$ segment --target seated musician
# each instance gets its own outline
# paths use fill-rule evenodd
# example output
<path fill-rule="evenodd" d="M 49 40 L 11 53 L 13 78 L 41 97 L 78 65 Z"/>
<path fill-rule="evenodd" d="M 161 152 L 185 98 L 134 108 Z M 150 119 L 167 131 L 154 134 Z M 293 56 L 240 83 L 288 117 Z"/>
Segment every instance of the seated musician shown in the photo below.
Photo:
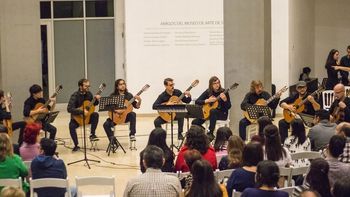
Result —
<path fill-rule="evenodd" d="M 301 113 L 310 115 L 314 116 L 315 115 L 315 111 L 319 111 L 320 107 L 319 103 L 316 101 L 314 97 L 307 92 L 307 86 L 306 82 L 302 81 L 299 81 L 296 85 L 296 89 L 298 93 L 298 94 L 286 98 L 280 102 L 280 105 L 283 109 L 288 110 L 294 113 L 297 113 L 297 109 L 296 109 L 295 105 L 299 105 L 297 104 L 303 101 L 301 100 L 307 99 L 307 100 L 304 105 L 305 106 L 298 106 L 300 107 L 304 107 L 303 111 Z M 290 127 L 290 125 L 291 119 L 290 121 L 286 121 L 286 119 L 281 119 L 279 122 L 279 129 L 281 138 L 281 142 L 284 143 L 284 141 L 288 136 L 288 131 Z"/>
<path fill-rule="evenodd" d="M 231 103 L 230 98 L 228 92 L 224 95 L 224 90 L 221 86 L 220 81 L 217 76 L 214 76 L 209 79 L 209 88 L 204 91 L 198 98 L 195 102 L 198 105 L 203 105 L 208 103 L 212 103 L 218 100 L 216 97 L 220 96 L 219 103 L 218 107 L 215 109 L 211 109 L 209 113 L 209 119 L 210 121 L 209 126 L 209 130 L 207 134 L 209 138 L 210 141 L 214 139 L 215 137 L 213 133 L 215 129 L 217 119 L 218 120 L 226 120 L 228 116 L 228 111 L 231 107 Z M 204 119 L 193 119 L 192 124 L 201 126 L 206 120 Z"/>
<path fill-rule="evenodd" d="M 43 105 L 44 105 L 46 101 L 43 97 L 43 91 L 40 85 L 35 84 L 31 86 L 29 90 L 31 95 L 24 103 L 24 107 L 23 114 L 26 119 L 31 119 L 33 116 L 45 113 L 47 113 L 54 110 L 56 103 L 56 98 L 49 98 L 50 102 L 46 109 Z M 56 135 L 57 130 L 56 127 L 50 124 L 43 121 L 41 121 L 42 126 L 42 130 L 43 130 L 50 133 L 50 139 L 54 140 Z M 23 133 L 20 132 L 20 136 L 17 143 L 21 144 L 23 140 Z"/>
<path fill-rule="evenodd" d="M 92 101 L 94 97 L 92 93 L 89 90 L 90 84 L 89 80 L 85 79 L 80 79 L 78 82 L 79 90 L 73 93 L 70 98 L 67 108 L 67 112 L 71 113 L 71 119 L 69 125 L 70 134 L 74 144 L 73 152 L 77 151 L 81 148 L 78 145 L 78 140 L 76 130 L 80 126 L 79 123 L 74 119 L 74 115 L 75 117 L 77 116 L 83 118 L 83 112 L 85 116 L 86 119 L 89 114 L 87 113 L 89 113 L 87 109 L 82 110 L 81 108 L 83 105 L 84 101 Z M 90 139 L 91 140 L 93 140 L 97 138 L 95 134 L 96 129 L 98 124 L 99 116 L 98 112 L 93 112 L 90 116 L 90 120 L 88 124 L 91 124 Z M 93 104 L 94 106 L 98 105 L 100 97 L 102 96 L 98 95 L 95 95 L 96 100 Z M 88 106 L 84 106 L 85 108 Z"/>
<path fill-rule="evenodd" d="M 153 104 L 153 108 L 154 110 L 161 105 L 165 104 L 169 104 L 169 105 L 173 104 L 177 104 L 179 103 L 168 102 L 171 97 L 173 96 L 180 97 L 182 93 L 179 89 L 174 89 L 174 80 L 170 78 L 165 78 L 164 81 L 165 91 L 161 93 Z M 183 139 L 183 134 L 182 136 L 184 122 L 184 118 L 180 116 L 180 118 L 175 116 L 175 120 L 179 121 L 178 122 L 178 139 L 181 140 Z M 158 116 L 154 121 L 154 126 L 157 128 L 162 127 L 160 126 L 168 121 L 163 120 L 161 116 Z M 185 103 L 190 103 L 191 101 L 191 96 L 189 91 L 185 91 L 184 93 L 185 95 L 182 99 L 181 101 Z"/>
<path fill-rule="evenodd" d="M 250 92 L 247 93 L 244 98 L 241 104 L 241 108 L 244 112 L 245 111 L 247 110 L 248 106 L 254 105 L 256 104 L 266 106 L 266 100 L 267 101 L 271 96 L 269 93 L 263 90 L 263 86 L 261 81 L 259 80 L 253 80 L 251 83 L 250 88 Z M 252 123 L 245 117 L 245 118 L 241 119 L 239 123 L 239 134 L 241 138 L 245 141 L 246 139 L 246 127 Z M 276 98 L 269 103 L 267 105 L 269 107 L 274 110 L 277 106 L 280 98 L 281 93 L 276 93 Z M 259 103 L 256 102 L 259 101 Z"/>
<path fill-rule="evenodd" d="M 335 99 L 332 104 L 329 111 L 331 115 L 331 122 L 334 122 L 338 124 L 341 122 L 350 122 L 350 99 L 345 93 L 345 88 L 343 84 L 339 83 L 333 88 L 334 92 L 334 95 Z"/>
<path fill-rule="evenodd" d="M 6 132 L 7 134 L 8 130 L 7 127 L 6 127 L 3 125 L 2 124 L 4 120 L 11 120 L 11 112 L 7 112 L 5 106 L 3 106 L 5 101 L 4 91 L 2 90 L 0 90 L 0 126 L 0 132 Z M 20 132 L 22 135 L 19 136 L 23 136 L 23 131 L 24 127 L 25 129 L 26 123 L 25 121 L 19 121 L 17 122 L 13 122 L 12 125 L 12 130 L 15 130 L 20 129 Z"/>
<path fill-rule="evenodd" d="M 126 85 L 125 80 L 121 79 L 115 80 L 115 84 L 114 91 L 110 96 L 115 96 L 124 95 L 124 99 L 128 101 L 130 101 L 134 96 L 130 93 L 126 87 Z M 131 141 L 135 141 L 136 140 L 135 136 L 136 132 L 136 113 L 132 111 L 126 115 L 126 118 L 125 123 L 130 121 L 130 131 L 129 136 Z M 107 119 L 103 125 L 104 129 L 109 140 L 113 140 L 114 136 L 113 132 L 111 128 L 115 126 L 116 125 L 111 118 Z M 141 104 L 141 100 L 140 96 L 136 95 L 135 94 L 135 99 L 136 99 L 132 104 L 134 108 L 139 109 Z M 116 109 L 114 112 L 120 115 L 124 113 L 126 109 Z"/>

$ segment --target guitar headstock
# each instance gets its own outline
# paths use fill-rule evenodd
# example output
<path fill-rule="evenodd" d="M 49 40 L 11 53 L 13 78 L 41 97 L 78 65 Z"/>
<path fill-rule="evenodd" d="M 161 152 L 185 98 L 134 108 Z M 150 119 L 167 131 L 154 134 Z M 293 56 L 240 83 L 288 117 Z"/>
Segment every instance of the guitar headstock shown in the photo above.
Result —
<path fill-rule="evenodd" d="M 106 85 L 107 84 L 104 83 L 100 84 L 99 89 L 99 91 L 103 91 L 105 89 Z"/>
<path fill-rule="evenodd" d="M 141 91 L 145 91 L 151 86 L 148 84 L 146 84 L 142 89 Z"/>
<path fill-rule="evenodd" d="M 5 96 L 5 104 L 10 105 L 11 105 L 12 101 L 12 96 L 11 92 L 7 92 Z"/>
<path fill-rule="evenodd" d="M 317 90 L 315 91 L 317 94 L 325 90 L 325 87 L 323 86 L 319 86 Z"/>
<path fill-rule="evenodd" d="M 197 79 L 191 83 L 191 87 L 194 87 L 198 85 L 199 84 L 199 80 Z"/>
<path fill-rule="evenodd" d="M 229 90 L 237 88 L 239 85 L 238 83 L 236 83 L 232 84 L 229 88 Z"/>
<path fill-rule="evenodd" d="M 61 84 L 59 85 L 55 88 L 55 94 L 58 94 L 63 88 L 63 86 Z"/>
<path fill-rule="evenodd" d="M 289 87 L 285 86 L 278 92 L 281 93 L 282 93 L 288 90 L 288 88 Z"/>

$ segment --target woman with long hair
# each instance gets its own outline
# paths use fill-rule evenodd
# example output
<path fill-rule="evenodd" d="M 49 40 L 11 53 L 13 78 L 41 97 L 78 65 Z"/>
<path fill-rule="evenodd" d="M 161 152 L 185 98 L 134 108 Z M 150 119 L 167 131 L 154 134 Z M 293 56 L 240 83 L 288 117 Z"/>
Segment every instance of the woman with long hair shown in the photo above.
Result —
<path fill-rule="evenodd" d="M 233 135 L 229 138 L 227 148 L 227 156 L 222 157 L 219 164 L 219 169 L 221 170 L 232 169 L 240 167 L 240 165 L 242 161 L 242 155 L 243 149 L 245 145 L 244 141 L 238 136 L 237 135 Z"/>
<path fill-rule="evenodd" d="M 265 142 L 264 129 L 266 126 L 272 124 L 272 119 L 267 116 L 263 116 L 261 117 L 257 120 L 258 126 L 258 135 L 256 135 L 252 136 L 251 141 L 255 141 L 260 142 L 263 146 Z"/>
<path fill-rule="evenodd" d="M 300 119 L 294 119 L 291 123 L 291 131 L 292 129 L 291 135 L 286 139 L 284 143 L 284 147 L 288 149 L 291 153 L 295 153 L 305 151 L 311 151 L 311 144 L 310 139 L 306 137 L 306 133 L 304 124 L 302 120 Z M 296 160 L 292 160 L 292 165 L 295 167 L 302 167 L 309 166 L 310 163 L 308 159 L 300 159 Z"/>
<path fill-rule="evenodd" d="M 329 53 L 326 62 L 325 67 L 327 71 L 327 80 L 325 86 L 327 90 L 333 90 L 333 87 L 338 83 L 339 83 L 338 75 L 339 71 L 337 69 L 336 71 L 336 66 L 338 66 L 339 55 L 339 51 L 335 49 L 332 49 Z"/>
<path fill-rule="evenodd" d="M 275 162 L 268 160 L 267 160 L 259 162 L 257 167 L 256 178 L 256 184 L 257 188 L 248 188 L 244 190 L 241 196 L 244 197 L 269 196 L 274 197 L 289 197 L 288 193 L 283 191 L 279 191 L 275 189 L 278 185 L 277 186 L 278 182 L 280 176 L 279 169 Z"/>
<path fill-rule="evenodd" d="M 215 179 L 213 171 L 210 164 L 205 160 L 198 160 L 192 164 L 191 173 L 193 178 L 192 183 L 189 189 L 190 190 L 185 191 L 185 197 L 221 197 L 223 196 L 223 192 L 219 185 Z M 223 189 L 226 191 L 226 189 L 224 187 Z M 226 196 L 227 196 L 227 192 L 226 192 Z"/>
<path fill-rule="evenodd" d="M 38 143 L 39 141 L 39 135 L 41 127 L 41 125 L 37 123 L 33 123 L 31 124 L 27 124 L 24 130 L 23 142 L 19 150 L 20 150 L 20 155 L 24 161 L 29 161 L 33 160 L 36 156 L 40 154 L 40 144 Z"/>
<path fill-rule="evenodd" d="M 223 154 L 227 154 L 227 145 L 229 137 L 232 136 L 232 132 L 230 128 L 228 127 L 219 127 L 217 131 L 217 135 L 215 139 L 214 145 L 214 149 L 215 149 L 217 156 L 219 153 Z"/>
<path fill-rule="evenodd" d="M 265 156 L 264 154 L 265 159 L 270 160 L 276 162 L 277 165 L 281 167 L 288 167 L 291 163 L 291 156 L 289 152 L 286 148 L 283 148 L 281 144 L 281 140 L 277 126 L 273 125 L 267 125 L 264 130 L 265 140 Z"/>
<path fill-rule="evenodd" d="M 196 149 L 197 150 L 201 153 L 203 159 L 209 161 L 214 171 L 217 167 L 217 162 L 216 158 L 215 151 L 210 145 L 209 139 L 208 138 L 203 127 L 196 125 L 192 125 L 188 131 L 186 135 L 186 140 L 184 145 L 180 150 L 178 154 L 177 159 L 175 163 L 175 171 L 178 171 L 187 172 L 190 170 L 186 163 L 185 162 L 184 157 L 184 153 L 188 150 Z"/>
<path fill-rule="evenodd" d="M 164 172 L 172 172 L 174 169 L 174 160 L 175 156 L 171 149 L 170 149 L 166 143 L 166 132 L 164 129 L 160 128 L 155 128 L 150 134 L 147 146 L 152 145 L 154 145 L 162 149 L 164 153 L 165 162 L 162 168 L 160 169 Z M 140 165 L 142 173 L 144 173 L 146 170 L 144 166 L 142 161 L 143 155 L 144 150 L 140 152 Z"/>

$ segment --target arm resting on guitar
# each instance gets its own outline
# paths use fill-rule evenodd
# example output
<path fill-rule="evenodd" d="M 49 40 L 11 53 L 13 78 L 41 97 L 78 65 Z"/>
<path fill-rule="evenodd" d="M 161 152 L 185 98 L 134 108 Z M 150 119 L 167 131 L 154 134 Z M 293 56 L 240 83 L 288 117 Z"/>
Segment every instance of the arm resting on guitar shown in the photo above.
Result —
<path fill-rule="evenodd" d="M 157 99 L 153 104 L 152 109 L 155 110 L 158 106 L 162 105 L 161 95 L 163 94 L 159 95 Z"/>
<path fill-rule="evenodd" d="M 76 100 L 76 98 L 77 100 L 76 95 L 73 94 L 71 97 L 67 106 L 67 111 L 73 115 L 81 115 L 83 114 L 83 110 L 79 109 L 81 108 L 76 108 L 75 106 Z"/>
<path fill-rule="evenodd" d="M 246 94 L 240 106 L 243 111 L 246 111 L 249 105 L 250 106 L 253 104 L 249 103 L 249 98 L 251 94 L 250 92 Z"/>
<path fill-rule="evenodd" d="M 190 103 L 192 100 L 192 98 L 190 97 L 185 96 L 182 98 L 182 102 L 186 103 Z"/>
<path fill-rule="evenodd" d="M 196 99 L 195 104 L 200 105 L 204 105 L 205 103 L 205 101 L 208 97 L 209 99 L 208 91 L 206 90 Z"/>

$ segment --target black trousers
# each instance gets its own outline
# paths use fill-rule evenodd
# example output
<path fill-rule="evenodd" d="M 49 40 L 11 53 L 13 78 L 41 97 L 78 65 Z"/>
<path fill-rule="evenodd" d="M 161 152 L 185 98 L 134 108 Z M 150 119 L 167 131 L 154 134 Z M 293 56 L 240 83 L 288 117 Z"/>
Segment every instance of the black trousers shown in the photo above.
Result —
<path fill-rule="evenodd" d="M 50 139 L 54 140 L 57 132 L 57 128 L 54 126 L 48 123 L 41 122 L 42 128 L 45 132 L 49 132 L 50 135 L 49 136 Z M 26 122 L 22 121 L 18 121 L 20 122 L 13 123 L 13 130 L 20 128 L 20 131 L 18 140 L 18 144 L 21 145 L 23 141 L 24 129 L 26 125 Z"/>
<path fill-rule="evenodd" d="M 12 123 L 12 127 L 13 131 L 18 130 L 16 129 L 20 129 L 20 132 L 18 142 L 19 143 L 21 142 L 22 144 L 23 139 L 23 135 L 24 129 L 26 125 L 26 122 L 22 121 L 18 121 L 20 122 L 16 122 Z M 3 126 L 4 125 L 0 125 L 0 132 L 7 133 L 8 133 L 7 127 Z"/>
<path fill-rule="evenodd" d="M 247 126 L 248 126 L 252 123 L 246 118 L 244 118 L 240 120 L 239 125 L 239 134 L 242 140 L 245 141 L 246 139 L 246 130 Z"/>
<path fill-rule="evenodd" d="M 175 117 L 175 119 L 173 119 L 178 121 L 178 134 L 182 134 L 183 130 L 184 120 L 184 118 L 181 118 Z M 163 120 L 159 115 L 154 121 L 154 125 L 156 128 L 160 128 L 162 124 L 167 123 L 167 122 Z"/>
<path fill-rule="evenodd" d="M 79 126 L 79 124 L 73 119 L 71 119 L 69 125 L 70 134 L 74 144 L 76 147 L 78 144 L 78 139 L 76 131 L 76 127 L 77 129 Z M 91 124 L 91 131 L 90 135 L 95 135 L 95 133 L 98 123 L 99 118 L 99 114 L 97 112 L 93 112 L 90 116 L 90 120 L 88 124 Z"/>
<path fill-rule="evenodd" d="M 129 136 L 134 135 L 135 135 L 136 131 L 136 113 L 134 112 L 129 112 L 126 117 L 125 123 L 130 122 L 130 125 L 129 130 L 130 128 Z M 103 126 L 105 131 L 108 138 L 108 139 L 112 139 L 110 138 L 114 137 L 114 131 L 113 133 L 112 129 L 116 124 L 109 118 L 104 122 Z"/>
<path fill-rule="evenodd" d="M 285 119 L 281 119 L 279 122 L 279 131 L 281 139 L 281 143 L 283 144 L 285 140 L 288 136 L 288 131 L 290 127 L 290 123 L 286 122 Z"/>
<path fill-rule="evenodd" d="M 226 112 L 221 111 L 217 109 L 211 109 L 209 115 L 210 113 L 209 118 L 210 122 L 209 127 L 209 132 L 212 133 L 214 132 L 217 120 L 226 120 L 228 115 Z M 206 120 L 204 119 L 197 119 L 199 118 L 192 120 L 192 124 L 201 126 Z"/>

